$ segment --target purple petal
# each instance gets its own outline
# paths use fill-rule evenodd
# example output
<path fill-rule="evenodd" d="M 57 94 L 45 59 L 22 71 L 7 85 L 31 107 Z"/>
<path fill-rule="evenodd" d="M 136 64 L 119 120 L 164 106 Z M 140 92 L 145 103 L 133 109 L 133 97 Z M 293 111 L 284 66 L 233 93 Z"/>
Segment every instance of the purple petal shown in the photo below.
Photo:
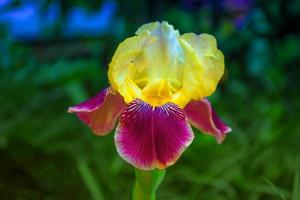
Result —
<path fill-rule="evenodd" d="M 117 150 L 122 158 L 137 168 L 145 170 L 151 170 L 157 168 L 162 169 L 174 164 L 193 139 L 193 132 L 185 117 L 183 110 L 176 105 L 171 103 L 168 103 L 158 107 L 154 107 L 138 99 L 137 99 L 128 104 L 126 109 L 122 112 L 115 136 L 115 139 Z"/>
<path fill-rule="evenodd" d="M 197 101 L 191 101 L 184 109 L 186 113 L 186 115 L 191 124 L 205 133 L 216 137 L 218 143 L 221 143 L 224 139 L 227 133 L 231 131 L 231 128 L 222 122 L 222 120 L 218 117 L 216 113 L 212 107 L 209 101 L 205 97 L 205 99 Z"/>
<path fill-rule="evenodd" d="M 79 104 L 68 109 L 68 112 L 72 113 L 76 113 L 77 116 L 92 129 L 93 132 L 98 135 L 105 135 L 111 131 L 114 127 L 119 116 L 121 112 L 125 107 L 125 103 L 122 98 L 118 93 L 114 93 L 111 88 L 106 88 L 99 93 L 95 96 L 91 98 L 86 101 Z"/>

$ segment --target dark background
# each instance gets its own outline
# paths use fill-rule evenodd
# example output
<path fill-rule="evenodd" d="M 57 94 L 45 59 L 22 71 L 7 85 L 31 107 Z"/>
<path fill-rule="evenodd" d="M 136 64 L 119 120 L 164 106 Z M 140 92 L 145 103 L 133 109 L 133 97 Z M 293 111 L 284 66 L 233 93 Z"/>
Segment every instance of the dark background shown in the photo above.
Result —
<path fill-rule="evenodd" d="M 195 140 L 175 165 L 167 169 L 166 177 L 158 192 L 158 199 L 187 200 L 226 200 L 239 199 L 260 200 L 271 199 L 300 200 L 300 121 L 300 46 L 300 1 L 296 0 L 283 1 L 219 0 L 140 1 L 60 0 L 55 1 L 39 0 L 0 0 L 0 184 L 0 199 L 130 199 L 134 175 L 133 168 L 120 159 L 116 151 L 113 140 L 113 133 L 105 137 L 94 136 L 89 129 L 73 115 L 67 113 L 67 108 L 95 94 L 108 85 L 107 74 L 108 65 L 118 44 L 127 37 L 133 36 L 136 29 L 146 22 L 166 20 L 182 32 L 211 33 L 217 38 L 219 47 L 225 55 L 226 71 L 217 91 L 210 99 L 219 114 L 233 129 L 222 145 L 218 145 L 212 137 L 195 132 Z"/>

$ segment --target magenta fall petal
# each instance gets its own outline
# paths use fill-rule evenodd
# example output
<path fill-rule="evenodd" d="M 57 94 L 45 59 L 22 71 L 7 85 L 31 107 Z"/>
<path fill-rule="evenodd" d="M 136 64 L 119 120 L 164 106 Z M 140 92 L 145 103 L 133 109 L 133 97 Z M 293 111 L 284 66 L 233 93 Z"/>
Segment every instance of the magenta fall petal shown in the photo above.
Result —
<path fill-rule="evenodd" d="M 115 137 L 115 141 L 117 149 L 122 158 L 139 169 L 148 170 L 157 168 L 162 169 L 174 164 L 176 161 L 193 140 L 193 132 L 185 117 L 183 110 L 176 105 L 171 103 L 168 103 L 161 106 L 154 107 L 138 99 L 137 99 L 128 104 L 127 108 L 122 112 L 116 132 Z"/>
<path fill-rule="evenodd" d="M 125 107 L 125 103 L 122 97 L 118 93 L 114 93 L 111 88 L 106 88 L 99 93 L 95 96 L 75 106 L 68 108 L 68 112 L 72 113 L 76 113 L 77 116 L 92 129 L 95 134 L 100 135 L 105 135 L 113 129 L 120 114 Z"/>
<path fill-rule="evenodd" d="M 227 133 L 231 131 L 231 128 L 229 127 L 219 118 L 208 100 L 209 99 L 205 99 L 197 101 L 191 101 L 184 109 L 184 110 L 189 121 L 192 125 L 199 129 L 203 132 L 207 134 L 212 135 L 216 137 L 218 143 L 220 143 L 224 140 Z"/>

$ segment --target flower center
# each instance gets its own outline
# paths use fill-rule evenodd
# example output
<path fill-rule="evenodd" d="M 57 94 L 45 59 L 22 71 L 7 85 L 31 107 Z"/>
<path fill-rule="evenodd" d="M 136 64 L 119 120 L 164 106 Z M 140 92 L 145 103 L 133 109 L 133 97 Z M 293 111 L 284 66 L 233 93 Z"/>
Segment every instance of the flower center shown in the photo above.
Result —
<path fill-rule="evenodd" d="M 166 103 L 171 102 L 172 98 L 172 93 L 171 86 L 168 80 L 162 79 L 156 79 L 152 81 L 147 85 L 143 88 L 142 93 L 142 100 L 143 100 L 153 106 L 160 106 Z"/>

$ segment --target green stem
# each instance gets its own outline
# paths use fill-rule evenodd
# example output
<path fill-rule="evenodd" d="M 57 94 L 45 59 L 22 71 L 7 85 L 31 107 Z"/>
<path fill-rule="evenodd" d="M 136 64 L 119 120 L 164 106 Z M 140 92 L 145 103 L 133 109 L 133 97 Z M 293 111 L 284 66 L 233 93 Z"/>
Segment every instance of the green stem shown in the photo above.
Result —
<path fill-rule="evenodd" d="M 133 192 L 133 200 L 155 200 L 156 198 L 156 191 L 158 187 L 163 180 L 165 175 L 165 170 L 159 170 L 145 171 L 137 169 L 135 169 L 136 180 L 134 185 Z"/>

